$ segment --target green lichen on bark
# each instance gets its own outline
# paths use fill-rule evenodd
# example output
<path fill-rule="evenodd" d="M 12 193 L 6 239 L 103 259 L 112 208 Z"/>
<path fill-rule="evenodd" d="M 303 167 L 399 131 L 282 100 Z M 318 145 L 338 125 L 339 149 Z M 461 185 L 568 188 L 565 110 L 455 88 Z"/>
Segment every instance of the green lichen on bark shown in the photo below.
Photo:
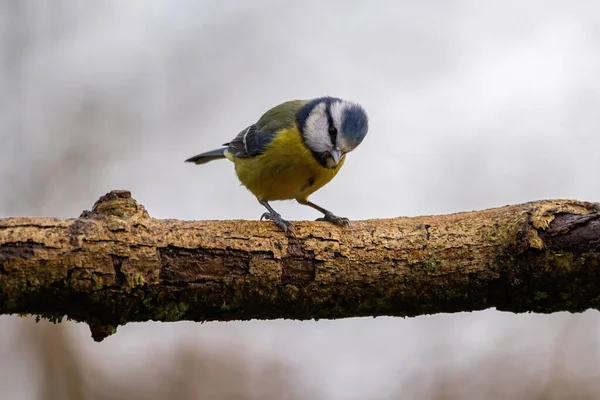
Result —
<path fill-rule="evenodd" d="M 598 204 L 573 201 L 543 201 L 473 212 L 448 215 L 356 221 L 347 229 L 320 222 L 296 223 L 296 238 L 287 237 L 269 223 L 242 221 L 184 221 L 151 219 L 145 209 L 126 192 L 117 190 L 104 196 L 77 219 L 15 218 L 0 220 L 0 313 L 28 313 L 58 321 L 62 316 L 89 323 L 94 339 L 99 341 L 125 323 L 150 320 L 167 321 L 191 320 L 196 321 L 290 318 L 297 319 L 341 318 L 363 316 L 411 316 L 443 312 L 473 311 L 491 307 L 514 312 L 582 311 L 600 306 L 599 240 L 600 220 Z"/>

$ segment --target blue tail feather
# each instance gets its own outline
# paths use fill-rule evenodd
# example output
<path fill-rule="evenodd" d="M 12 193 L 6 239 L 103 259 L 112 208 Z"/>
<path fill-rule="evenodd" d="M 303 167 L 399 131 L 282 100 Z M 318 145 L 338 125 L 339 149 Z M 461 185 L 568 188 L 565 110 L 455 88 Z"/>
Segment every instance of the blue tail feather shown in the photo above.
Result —
<path fill-rule="evenodd" d="M 186 160 L 185 162 L 192 162 L 199 165 L 218 159 L 225 158 L 225 151 L 227 147 L 217 149 L 213 150 L 203 153 L 197 155 Z"/>

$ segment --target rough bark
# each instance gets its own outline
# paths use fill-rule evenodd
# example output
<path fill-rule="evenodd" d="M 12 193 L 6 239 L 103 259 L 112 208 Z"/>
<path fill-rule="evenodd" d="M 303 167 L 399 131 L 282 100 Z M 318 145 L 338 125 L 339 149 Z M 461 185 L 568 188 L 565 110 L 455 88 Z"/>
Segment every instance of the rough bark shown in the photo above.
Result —
<path fill-rule="evenodd" d="M 127 322 L 154 320 L 165 321 L 191 320 L 196 321 L 291 318 L 296 319 L 338 318 L 364 316 L 413 316 L 422 314 L 479 310 L 492 307 L 509 312 L 578 312 L 600 306 L 600 204 L 567 200 L 540 201 L 479 211 L 444 215 L 359 221 L 353 221 L 348 229 L 321 222 L 296 222 L 296 237 L 287 237 L 269 222 L 233 221 L 186 221 L 153 219 L 126 191 L 114 191 L 100 198 L 91 211 L 85 211 L 78 219 L 20 218 L 0 219 L 0 314 L 30 314 L 53 320 L 68 318 L 89 323 L 94 339 L 99 341 Z"/>

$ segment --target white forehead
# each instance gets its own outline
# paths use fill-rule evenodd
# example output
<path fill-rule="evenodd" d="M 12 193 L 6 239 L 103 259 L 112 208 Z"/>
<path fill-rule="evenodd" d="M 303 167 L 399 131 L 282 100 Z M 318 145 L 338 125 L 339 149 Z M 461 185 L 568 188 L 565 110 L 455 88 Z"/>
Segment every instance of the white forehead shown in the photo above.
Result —
<path fill-rule="evenodd" d="M 343 132 L 343 117 L 347 111 L 349 109 L 355 106 L 353 103 L 346 101 L 338 101 L 331 104 L 330 108 L 330 112 L 334 126 L 337 128 L 338 132 Z M 337 146 L 344 152 L 350 152 L 353 148 L 347 141 L 346 136 L 340 133 L 338 136 Z"/>
<path fill-rule="evenodd" d="M 330 112 L 334 126 L 341 132 L 342 126 L 342 118 L 346 109 L 351 105 L 347 102 L 341 101 L 336 101 L 331 104 L 330 108 Z"/>

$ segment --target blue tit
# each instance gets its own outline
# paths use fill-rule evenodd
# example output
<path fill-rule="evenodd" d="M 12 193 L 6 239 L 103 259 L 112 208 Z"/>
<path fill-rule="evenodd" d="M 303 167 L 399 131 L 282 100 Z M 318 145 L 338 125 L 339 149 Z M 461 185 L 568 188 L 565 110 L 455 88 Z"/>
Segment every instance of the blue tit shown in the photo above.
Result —
<path fill-rule="evenodd" d="M 316 221 L 326 221 L 346 227 L 349 223 L 348 218 L 338 217 L 328 210 L 308 200 L 309 196 L 334 178 L 344 163 L 347 154 L 356 148 L 364 139 L 368 130 L 368 117 L 362 106 L 356 103 L 333 97 L 321 97 L 310 100 L 293 100 L 278 105 L 264 113 L 257 122 L 242 130 L 234 139 L 220 148 L 197 155 L 185 161 L 197 164 L 203 164 L 216 159 L 226 158 L 234 163 L 236 174 L 241 182 L 258 200 L 268 211 L 260 217 L 271 221 L 286 232 L 292 231 L 292 224 L 284 219 L 271 206 L 268 202 L 279 200 L 295 200 L 301 204 L 309 206 L 325 215 Z"/>

